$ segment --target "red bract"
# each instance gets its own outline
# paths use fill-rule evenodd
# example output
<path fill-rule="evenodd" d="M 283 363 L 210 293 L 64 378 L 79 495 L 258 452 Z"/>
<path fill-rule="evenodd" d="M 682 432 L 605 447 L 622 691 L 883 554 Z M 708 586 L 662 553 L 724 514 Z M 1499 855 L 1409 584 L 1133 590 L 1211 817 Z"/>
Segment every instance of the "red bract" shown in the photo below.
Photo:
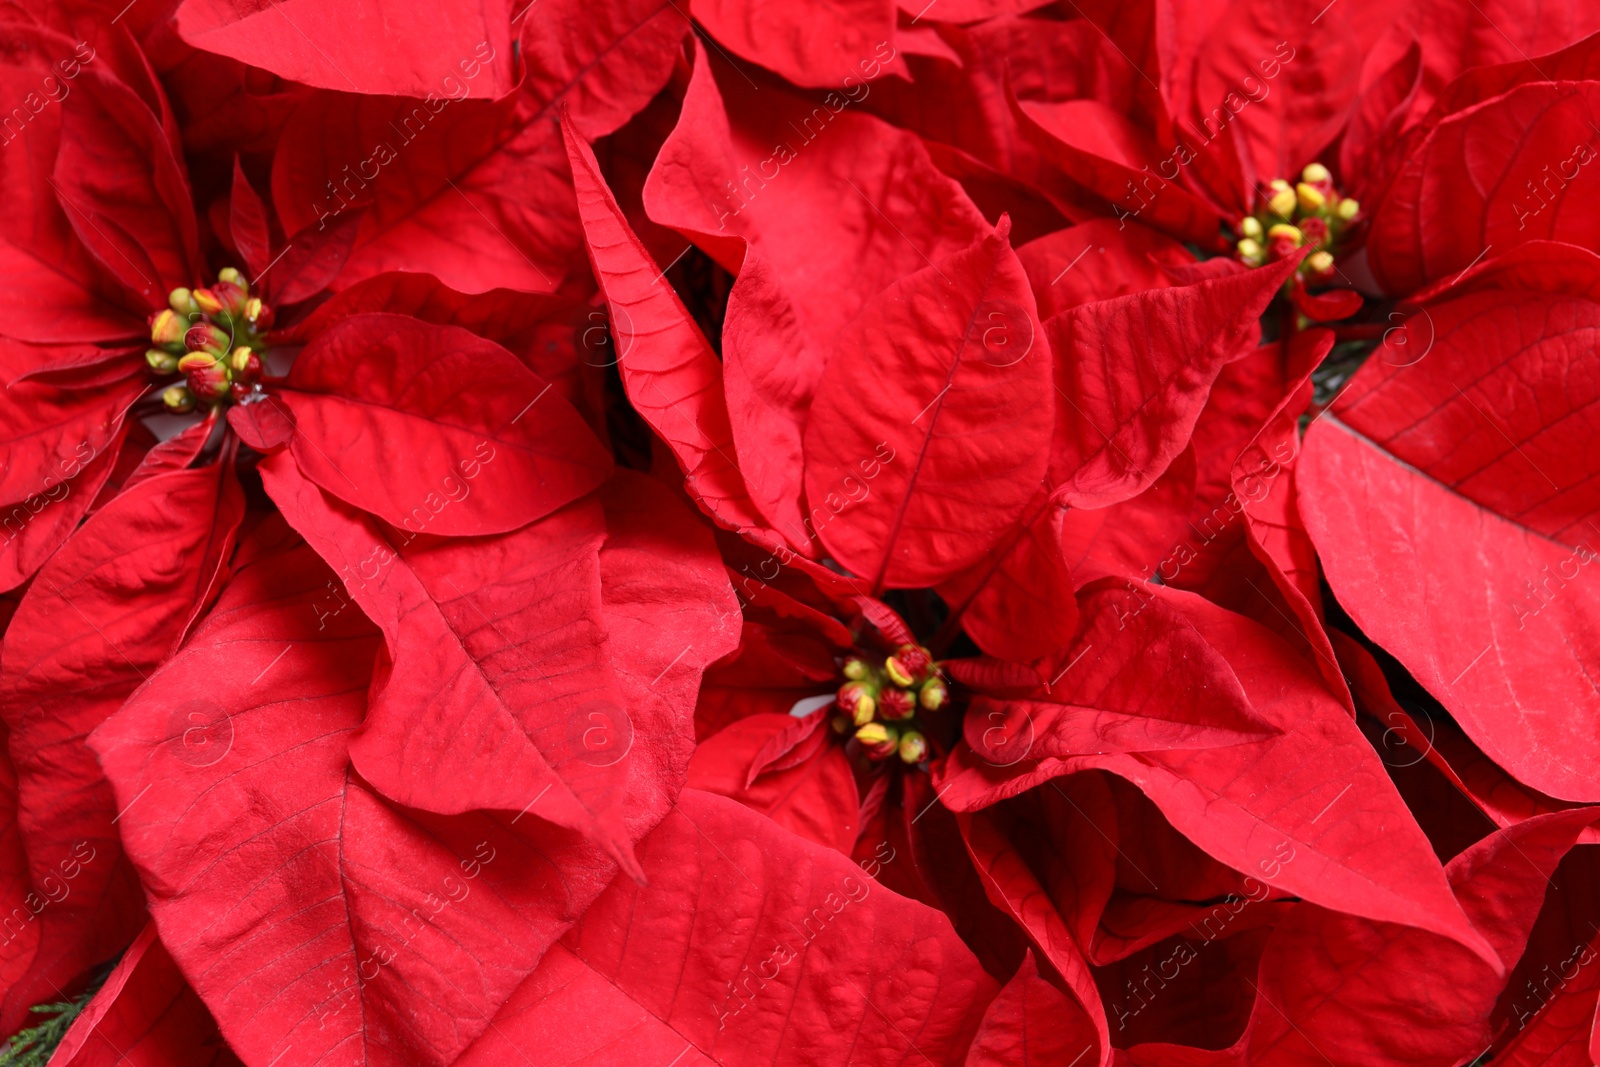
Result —
<path fill-rule="evenodd" d="M 1600 702 L 1594 563 L 1600 216 L 1593 207 L 1595 12 L 1493 2 L 837 0 L 822 4 L 637 0 L 427 7 L 391 0 L 33 4 L 0 13 L 0 496 L 0 918 L 0 1062 L 300 1065 L 777 1064 L 1579 1067 L 1597 1052 Z"/>
<path fill-rule="evenodd" d="M 1372 266 L 1377 279 L 1391 292 L 1406 293 L 1465 271 L 1490 247 L 1502 253 L 1528 241 L 1551 240 L 1592 247 L 1597 224 L 1592 214 L 1577 207 L 1596 195 L 1596 137 L 1588 121 L 1600 89 L 1595 77 L 1596 39 L 1592 37 L 1534 63 L 1512 62 L 1470 71 L 1449 85 L 1420 124 L 1409 132 L 1409 148 L 1373 221 Z M 1419 208 L 1418 190 L 1435 187 L 1456 213 L 1457 224 L 1447 225 Z"/>
<path fill-rule="evenodd" d="M 1592 294 L 1600 260 L 1577 248 L 1534 244 L 1488 263 L 1422 305 L 1415 319 L 1381 348 L 1309 433 L 1301 505 L 1335 590 L 1363 630 L 1401 659 L 1490 758 L 1537 791 L 1570 800 L 1595 801 L 1592 662 L 1594 595 L 1582 581 L 1596 512 L 1586 411 L 1594 402 L 1581 353 L 1597 309 Z M 1391 593 L 1426 590 L 1422 609 L 1400 610 Z"/>
<path fill-rule="evenodd" d="M 599 1042 L 558 1022 L 577 1003 L 598 1009 L 610 1040 L 625 1020 L 643 1047 L 699 1055 L 699 1063 L 806 1064 L 847 1056 L 867 1062 L 901 1062 L 919 1055 L 939 1064 L 960 1064 L 981 1014 L 996 989 L 941 913 L 884 889 L 839 853 L 801 841 L 731 801 L 688 789 L 672 813 L 642 845 L 647 884 L 616 881 L 516 994 L 489 1035 L 462 1061 L 469 1064 L 501 1062 L 511 1048 L 554 1029 L 576 1055 L 592 1051 Z"/>
<path fill-rule="evenodd" d="M 590 138 L 615 131 L 659 90 L 671 72 L 688 25 L 675 7 L 652 2 L 591 6 L 565 1 L 520 11 L 519 49 L 496 48 L 497 33 L 455 55 L 443 55 L 425 20 L 412 21 L 420 52 L 439 59 L 446 72 L 437 85 L 405 87 L 405 95 L 360 96 L 361 89 L 336 78 L 322 83 L 334 89 L 308 98 L 288 120 L 272 164 L 273 201 L 288 230 L 321 231 L 347 222 L 358 227 L 353 252 L 340 274 L 340 286 L 389 270 L 427 271 L 462 292 L 481 292 L 501 286 L 531 291 L 583 288 L 579 236 L 556 119 L 557 107 L 567 106 Z M 271 39 L 260 39 L 232 54 L 270 68 Z M 518 87 L 506 96 L 486 88 L 498 84 Z"/>
<path fill-rule="evenodd" d="M 245 504 L 230 467 L 216 464 L 207 468 L 173 471 L 146 479 L 98 511 L 38 575 L 11 622 L 0 663 L 11 755 L 18 779 L 17 821 L 28 862 L 24 884 L 42 897 L 36 923 L 8 933 L 6 956 L 27 972 L 13 979 L 4 1010 L 7 1025 L 17 1026 L 27 1009 L 125 945 L 141 925 L 142 897 L 122 854 L 116 822 L 118 807 L 84 739 L 174 651 L 222 578 Z M 204 748 L 211 722 L 203 715 L 188 723 L 180 713 L 174 721 Z"/>
<path fill-rule="evenodd" d="M 210 1067 L 236 1067 L 241 1061 L 222 1041 L 214 1020 L 184 978 L 158 938 L 152 923 L 136 938 L 60 1044 L 53 1060 L 76 1067 L 95 1067 L 100 1064 L 181 1062 Z"/>

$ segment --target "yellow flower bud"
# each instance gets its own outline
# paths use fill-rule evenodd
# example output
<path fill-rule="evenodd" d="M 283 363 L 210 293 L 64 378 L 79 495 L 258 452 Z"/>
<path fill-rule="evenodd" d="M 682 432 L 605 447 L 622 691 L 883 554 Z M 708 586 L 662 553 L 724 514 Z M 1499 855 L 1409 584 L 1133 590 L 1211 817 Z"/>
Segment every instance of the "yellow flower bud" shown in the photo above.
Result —
<path fill-rule="evenodd" d="M 168 410 L 177 413 L 187 412 L 193 409 L 195 405 L 195 400 L 193 396 L 185 385 L 172 385 L 162 392 L 162 400 Z"/>
<path fill-rule="evenodd" d="M 231 283 L 248 292 L 248 282 L 238 270 L 232 267 L 224 267 L 218 273 L 218 280 Z"/>
<path fill-rule="evenodd" d="M 1269 239 L 1290 238 L 1298 248 L 1303 242 L 1303 235 L 1297 227 L 1286 223 L 1279 223 L 1270 228 L 1267 235 Z"/>
<path fill-rule="evenodd" d="M 155 316 L 151 325 L 151 340 L 157 344 L 181 347 L 188 327 L 187 323 L 180 315 L 169 309 L 164 309 Z"/>
<path fill-rule="evenodd" d="M 223 302 L 214 290 L 206 288 L 191 291 L 190 298 L 199 309 L 209 315 L 218 315 L 225 310 Z"/>
<path fill-rule="evenodd" d="M 1360 206 L 1357 200 L 1347 197 L 1339 202 L 1336 212 L 1340 219 L 1347 222 L 1354 219 L 1359 214 Z"/>
<path fill-rule="evenodd" d="M 1259 220 L 1253 216 L 1247 216 L 1240 222 L 1240 232 L 1243 237 L 1259 240 L 1265 232 Z"/>
<path fill-rule="evenodd" d="M 218 359 L 210 353 L 199 351 L 193 351 L 186 354 L 177 361 L 177 368 L 186 373 L 192 370 L 209 368 L 217 363 Z"/>
<path fill-rule="evenodd" d="M 1324 183 L 1331 180 L 1331 174 L 1327 168 L 1319 162 L 1313 162 L 1305 167 L 1302 173 L 1302 179 L 1309 183 Z"/>
<path fill-rule="evenodd" d="M 1326 198 L 1320 190 L 1310 184 L 1302 183 L 1297 186 L 1295 190 L 1299 207 L 1304 214 L 1314 214 L 1326 204 Z"/>
<path fill-rule="evenodd" d="M 1327 273 L 1334 265 L 1334 257 L 1326 251 L 1317 251 L 1307 258 L 1307 264 L 1312 271 L 1318 274 Z"/>
<path fill-rule="evenodd" d="M 903 734 L 899 741 L 898 752 L 900 759 L 907 764 L 914 765 L 923 761 L 927 758 L 928 746 L 926 739 L 921 733 L 913 730 Z"/>
<path fill-rule="evenodd" d="M 1262 248 L 1258 241 L 1249 238 L 1245 238 L 1237 243 L 1237 250 L 1241 258 L 1247 261 L 1252 262 L 1258 261 L 1262 253 Z"/>
<path fill-rule="evenodd" d="M 885 759 L 894 753 L 898 746 L 897 732 L 885 724 L 873 722 L 862 726 L 855 733 L 855 737 L 870 758 L 877 760 Z"/>
<path fill-rule="evenodd" d="M 1291 188 L 1286 187 L 1281 190 L 1275 191 L 1267 203 L 1274 214 L 1286 219 L 1291 217 L 1298 202 L 1295 191 Z"/>

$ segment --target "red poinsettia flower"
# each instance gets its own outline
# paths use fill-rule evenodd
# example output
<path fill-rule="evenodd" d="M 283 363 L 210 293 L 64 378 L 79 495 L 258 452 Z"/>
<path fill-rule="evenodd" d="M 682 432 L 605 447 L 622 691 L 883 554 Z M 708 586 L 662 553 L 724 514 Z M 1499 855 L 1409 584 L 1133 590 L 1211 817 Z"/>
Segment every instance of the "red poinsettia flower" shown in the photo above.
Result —
<path fill-rule="evenodd" d="M 1589 345 L 1600 279 L 1589 212 L 1594 11 L 1547 12 L 1517 0 L 1042 4 L 1032 0 L 530 3 L 425 12 L 401 0 L 90 3 L 8 8 L 0 80 L 22 104 L 2 122 L 0 252 L 12 286 L 0 301 L 0 495 L 8 539 L 0 563 L 1 1025 L 48 1051 L 81 1008 L 52 1062 L 489 1064 L 537 1062 L 1237 1065 L 1589 1062 L 1596 1051 L 1595 685 Z"/>
<path fill-rule="evenodd" d="M 15 584 L 45 561 L 11 618 L 0 663 L 20 837 L 6 897 L 19 918 L 6 937 L 6 1025 L 128 944 L 142 923 L 143 895 L 121 848 L 118 807 L 85 738 L 182 643 L 225 579 L 247 509 L 238 474 L 253 484 L 257 453 L 269 454 L 259 472 L 302 522 L 377 523 L 403 543 L 518 531 L 589 492 L 607 478 L 611 459 L 565 395 L 505 349 L 454 324 L 464 321 L 521 342 L 560 306 L 497 293 L 465 298 L 424 277 L 383 276 L 349 290 L 291 329 L 270 333 L 275 299 L 293 309 L 338 272 L 350 233 L 297 234 L 287 239 L 236 163 L 224 242 L 245 256 L 256 281 L 225 267 L 210 286 L 172 285 L 199 276 L 199 227 L 179 160 L 157 115 L 128 85 L 85 69 L 59 111 L 26 132 L 33 152 L 12 179 L 56 189 L 60 203 L 39 199 L 41 219 L 59 221 L 59 240 L 6 245 L 31 277 L 60 277 L 33 302 L 15 301 L 3 326 L 17 374 L 5 399 L 15 437 L 7 467 L 13 486 L 39 476 L 47 489 L 78 470 L 57 469 L 75 433 L 90 437 L 80 479 L 21 509 L 9 555 Z M 483 729 L 525 731 L 521 757 L 505 750 L 520 790 L 529 772 L 548 777 L 547 814 L 596 835 L 620 862 L 632 864 L 621 797 L 608 787 L 627 765 L 551 771 L 571 737 L 546 738 L 506 712 L 479 723 L 473 695 L 460 693 L 456 709 Z M 491 803 L 462 776 L 456 797 L 436 793 L 431 771 L 399 755 L 412 731 L 416 694 L 395 692 L 388 732 L 374 727 L 368 776 L 415 806 L 455 812 Z M 326 591 L 331 606 L 398 592 L 384 581 L 397 554 L 335 540 L 321 545 L 344 571 Z M 604 528 L 593 510 L 531 529 L 513 551 L 584 553 Z M 149 450 L 123 445 L 132 421 L 152 407 L 177 415 L 198 408 L 205 416 Z M 430 683 L 411 673 L 410 656 L 439 637 L 412 629 L 390 630 L 409 685 L 451 687 L 449 667 Z M 177 727 L 206 761 L 219 715 L 210 702 Z M 583 642 L 563 639 L 546 650 L 550 656 L 581 657 Z M 604 710 L 623 700 L 597 675 L 594 696 Z M 594 620 L 597 604 L 567 601 L 572 621 Z M 124 143 L 144 129 L 147 157 Z M 73 203 L 81 209 L 81 234 L 67 226 Z M 532 691 L 516 695 L 517 712 L 529 713 Z M 28 27 L 42 47 L 58 41 L 46 31 Z M 571 375 L 562 359 L 545 360 L 554 373 Z M 438 597 L 462 574 L 446 570 Z M 102 504 L 74 530 L 101 490 Z"/>
<path fill-rule="evenodd" d="M 202 226 L 166 100 L 135 45 L 120 31 L 94 47 L 42 26 L 12 22 L 16 35 L 29 44 L 3 68 L 9 84 L 18 88 L 48 78 L 60 95 L 11 138 L 4 179 L 8 200 L 19 209 L 7 214 L 3 250 L 12 284 L 0 313 L 5 382 L 5 543 L 0 552 L 0 582 L 10 589 L 26 580 L 93 506 L 121 462 L 130 470 L 150 442 L 135 420 L 163 408 L 180 412 L 255 395 L 268 352 L 264 337 L 276 314 L 316 294 L 337 271 L 346 248 L 334 234 L 297 234 L 287 245 L 239 165 L 233 163 L 231 192 L 208 220 L 218 231 Z M 206 266 L 202 243 L 240 254 L 250 273 Z"/>

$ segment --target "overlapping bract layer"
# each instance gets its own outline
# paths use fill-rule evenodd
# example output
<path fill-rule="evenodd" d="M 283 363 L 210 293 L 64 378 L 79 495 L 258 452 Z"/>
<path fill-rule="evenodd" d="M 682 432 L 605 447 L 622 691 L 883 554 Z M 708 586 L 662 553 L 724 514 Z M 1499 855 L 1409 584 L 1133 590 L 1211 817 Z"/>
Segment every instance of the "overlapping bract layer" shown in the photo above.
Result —
<path fill-rule="evenodd" d="M 82 1007 L 51 1062 L 311 1064 L 1231 1064 L 1580 1064 L 1595 1059 L 1600 648 L 1594 646 L 1599 296 L 1594 12 L 1525 4 L 972 0 L 412 5 L 395 1 L 73 3 L 1 11 L 0 219 L 0 1029 L 24 1029 L 42 1002 Z M 172 367 L 201 346 L 246 368 L 211 395 Z M 261 299 L 267 316 L 211 313 L 216 296 Z"/>

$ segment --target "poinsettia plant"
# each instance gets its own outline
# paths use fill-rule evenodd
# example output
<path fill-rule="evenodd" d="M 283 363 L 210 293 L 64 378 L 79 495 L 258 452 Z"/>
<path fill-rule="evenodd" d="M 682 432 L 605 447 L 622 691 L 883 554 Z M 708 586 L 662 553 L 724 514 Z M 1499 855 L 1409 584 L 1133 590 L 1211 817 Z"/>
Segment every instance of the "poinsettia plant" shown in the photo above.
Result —
<path fill-rule="evenodd" d="M 18 0 L 0 12 L 0 827 L 0 1064 L 935 1064 L 1166 1067 L 1326 1064 L 1577 1065 L 1600 1063 L 1600 593 L 1600 411 L 1599 12 L 1524 3 L 952 0 L 834 4 L 544 0 L 536 4 Z"/>

